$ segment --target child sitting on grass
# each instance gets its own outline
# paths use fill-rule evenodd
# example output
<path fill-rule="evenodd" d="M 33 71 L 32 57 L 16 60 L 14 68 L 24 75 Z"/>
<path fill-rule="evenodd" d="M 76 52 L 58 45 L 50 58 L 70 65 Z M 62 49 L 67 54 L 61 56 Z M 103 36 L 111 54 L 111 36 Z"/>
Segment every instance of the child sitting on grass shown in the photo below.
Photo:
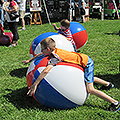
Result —
<path fill-rule="evenodd" d="M 64 19 L 60 21 L 60 27 L 58 28 L 55 23 L 53 25 L 55 30 L 57 30 L 59 34 L 60 34 L 64 35 L 67 39 L 67 40 L 71 41 L 72 44 L 76 53 L 76 50 L 77 52 L 75 42 L 74 42 L 70 29 L 69 31 L 70 23 L 67 19 Z"/>
<path fill-rule="evenodd" d="M 41 43 L 41 47 L 42 51 L 41 53 L 34 57 L 29 60 L 23 61 L 22 63 L 26 64 L 28 63 L 38 56 L 42 54 L 46 55 L 44 56 L 49 55 L 51 58 L 49 64 L 47 66 L 41 73 L 37 79 L 31 87 L 30 87 L 28 92 L 27 95 L 32 96 L 32 94 L 34 94 L 36 90 L 38 85 L 41 81 L 49 72 L 56 64 L 62 61 L 64 61 L 80 65 L 81 66 L 84 68 L 84 80 L 85 78 L 87 92 L 96 96 L 110 103 L 111 103 L 109 110 L 116 111 L 118 111 L 120 108 L 119 102 L 101 91 L 94 88 L 93 83 L 94 82 L 99 83 L 104 85 L 104 87 L 109 89 L 113 87 L 112 84 L 101 79 L 96 77 L 94 77 L 94 65 L 93 61 L 90 57 L 86 55 L 81 53 L 71 52 L 65 50 L 59 49 L 55 47 L 56 45 L 55 41 L 51 38 L 47 37 L 49 38 L 44 39 Z"/>

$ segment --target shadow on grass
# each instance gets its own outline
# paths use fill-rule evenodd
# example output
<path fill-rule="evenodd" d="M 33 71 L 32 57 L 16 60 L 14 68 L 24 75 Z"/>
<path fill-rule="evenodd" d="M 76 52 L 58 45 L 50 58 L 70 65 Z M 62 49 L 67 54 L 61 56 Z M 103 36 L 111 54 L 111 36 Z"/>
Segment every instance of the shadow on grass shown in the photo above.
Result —
<path fill-rule="evenodd" d="M 35 108 L 45 111 L 52 111 L 55 109 L 51 108 L 48 108 L 39 104 L 36 100 L 32 97 L 27 96 L 28 88 L 26 87 L 23 88 L 15 90 L 10 89 L 6 89 L 6 91 L 8 91 L 12 92 L 6 95 L 3 96 L 10 102 L 19 110 L 22 108 L 25 109 L 37 109 Z M 114 87 L 119 89 L 120 87 L 120 82 L 119 80 L 120 76 L 120 72 L 119 74 L 111 75 L 113 74 L 103 75 L 96 75 L 96 77 L 98 77 L 107 81 L 113 82 L 112 83 L 116 86 Z M 16 76 L 20 78 L 24 76 L 25 76 L 27 69 L 28 68 L 20 68 L 22 69 L 17 69 L 13 70 L 10 74 L 12 75 L 10 76 Z M 86 106 L 90 106 L 93 104 L 83 104 Z M 102 109 L 106 110 L 105 108 L 101 107 Z M 95 107 L 99 107 L 97 106 L 92 106 Z M 60 110 L 61 109 L 57 109 L 55 110 Z"/>
<path fill-rule="evenodd" d="M 14 69 L 14 70 L 10 72 L 10 75 L 13 77 L 24 78 L 22 77 L 26 76 L 27 71 L 28 67 L 24 68 Z"/>
<path fill-rule="evenodd" d="M 115 32 L 111 33 L 105 33 L 103 34 L 112 35 L 119 35 L 119 32 Z"/>
<path fill-rule="evenodd" d="M 14 91 L 10 89 L 6 89 L 6 91 L 10 91 L 12 92 L 8 94 L 3 96 L 4 97 L 10 102 L 19 110 L 22 108 L 25 109 L 37 109 L 35 108 L 41 109 L 45 111 L 49 111 L 49 109 L 48 108 L 41 105 L 32 97 L 30 97 L 27 95 L 28 89 L 29 88 L 25 87 L 20 89 L 14 90 Z M 50 110 L 52 110 L 51 108 Z"/>
<path fill-rule="evenodd" d="M 102 75 L 96 75 L 96 77 L 98 77 L 106 81 L 112 82 L 115 86 L 115 88 L 116 88 L 120 89 L 120 73 L 113 75 L 112 74 Z"/>

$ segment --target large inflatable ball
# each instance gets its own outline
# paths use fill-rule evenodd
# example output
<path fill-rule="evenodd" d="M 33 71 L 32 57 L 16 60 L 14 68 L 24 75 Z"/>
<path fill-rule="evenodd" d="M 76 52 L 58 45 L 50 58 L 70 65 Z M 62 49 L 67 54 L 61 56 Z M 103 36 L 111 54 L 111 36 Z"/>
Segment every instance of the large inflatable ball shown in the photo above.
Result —
<path fill-rule="evenodd" d="M 0 38 L 0 46 L 9 46 L 10 44 L 10 38 L 9 37 L 5 35 L 1 35 Z"/>
<path fill-rule="evenodd" d="M 4 32 L 4 35 L 7 35 L 10 39 L 10 45 L 12 42 L 13 36 L 12 32 Z"/>
<path fill-rule="evenodd" d="M 50 71 L 46 76 L 39 84 L 35 93 L 33 96 L 37 102 L 38 101 L 41 104 L 47 107 L 54 108 L 58 108 L 63 109 L 68 108 L 72 108 L 74 107 L 83 105 L 87 98 L 87 93 L 85 84 L 84 79 L 84 75 L 83 68 L 80 66 L 75 64 L 64 62 L 60 62 L 50 70 Z M 36 80 L 40 74 L 46 66 L 47 65 L 50 58 L 47 56 L 46 58 L 43 54 L 42 56 L 37 57 L 30 65 L 28 69 L 26 79 L 27 77 L 27 84 L 29 88 Z"/>
<path fill-rule="evenodd" d="M 5 32 L 3 36 L 2 34 L 0 37 L 0 46 L 8 46 L 12 43 L 13 35 L 11 32 Z"/>
<path fill-rule="evenodd" d="M 70 28 L 69 28 L 73 37 L 74 40 L 76 44 L 76 47 L 77 49 L 82 47 L 87 43 L 88 39 L 88 35 L 86 30 L 83 25 L 77 22 L 70 22 Z"/>
<path fill-rule="evenodd" d="M 62 49 L 69 51 L 74 51 L 74 49 L 72 43 L 65 38 L 67 37 L 64 37 L 64 36 L 57 33 L 51 32 L 48 32 L 44 33 L 36 37 L 33 41 L 30 48 L 30 58 L 31 58 L 41 52 L 41 47 L 40 42 L 44 39 L 48 37 L 51 37 L 56 43 L 56 47 Z"/>

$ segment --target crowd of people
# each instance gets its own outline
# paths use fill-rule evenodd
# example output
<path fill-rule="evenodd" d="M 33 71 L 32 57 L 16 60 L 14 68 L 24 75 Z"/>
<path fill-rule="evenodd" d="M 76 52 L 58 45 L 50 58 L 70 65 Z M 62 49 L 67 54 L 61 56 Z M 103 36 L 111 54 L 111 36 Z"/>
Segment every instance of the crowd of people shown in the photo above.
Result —
<path fill-rule="evenodd" d="M 19 30 L 25 30 L 25 22 L 24 18 L 25 14 L 26 0 L 1 0 L 1 4 L 0 2 L 1 8 L 0 6 L 1 10 L 1 23 L 4 29 L 4 22 L 6 20 L 8 24 L 9 28 L 9 29 L 12 33 L 13 34 L 13 38 L 12 43 L 9 47 L 12 47 L 18 45 L 19 33 L 18 35 L 17 25 L 19 21 L 19 18 L 22 22 L 22 28 Z M 10 16 L 11 13 L 15 13 L 13 12 L 19 12 L 17 13 L 21 16 L 19 16 L 14 19 L 13 20 Z M 5 15 L 3 11 L 3 6 L 4 2 L 7 2 L 8 3 L 8 7 L 7 5 L 5 9 Z M 5 17 L 5 20 L 4 19 Z"/>
<path fill-rule="evenodd" d="M 85 0 L 78 0 L 78 2 L 74 1 L 76 0 L 71 0 L 71 4 L 72 14 L 72 19 L 74 22 L 75 18 L 75 5 L 77 7 L 79 11 L 80 20 L 83 24 L 85 21 L 85 8 L 86 4 Z M 68 0 L 68 4 L 70 5 L 70 0 Z M 83 12 L 84 10 L 84 14 Z"/>
<path fill-rule="evenodd" d="M 22 26 L 19 30 L 19 31 L 24 30 L 25 30 L 25 22 L 24 18 L 25 16 L 26 0 L 0 0 L 0 7 L 1 19 L 1 23 L 4 29 L 4 21 L 6 20 L 8 24 L 10 32 L 11 31 L 13 35 L 13 37 L 12 44 L 8 47 L 12 47 L 18 45 L 18 41 L 19 37 L 17 26 L 19 21 L 21 21 L 22 25 Z M 71 5 L 75 5 L 74 4 L 79 8 L 80 18 L 83 21 L 81 22 L 85 22 L 85 20 L 84 15 L 81 15 L 81 9 L 82 7 L 85 11 L 85 1 L 83 0 L 78 0 L 80 1 L 76 4 L 77 3 L 73 0 L 71 1 Z M 19 14 L 20 16 L 13 20 L 13 18 L 11 21 L 10 14 L 14 12 L 19 12 Z M 3 6 L 6 1 L 7 5 L 6 7 L 4 6 Z M 70 4 L 70 0 L 68 0 L 68 4 Z M 5 7 L 4 9 L 2 8 Z M 74 48 L 76 49 L 75 46 Z"/>

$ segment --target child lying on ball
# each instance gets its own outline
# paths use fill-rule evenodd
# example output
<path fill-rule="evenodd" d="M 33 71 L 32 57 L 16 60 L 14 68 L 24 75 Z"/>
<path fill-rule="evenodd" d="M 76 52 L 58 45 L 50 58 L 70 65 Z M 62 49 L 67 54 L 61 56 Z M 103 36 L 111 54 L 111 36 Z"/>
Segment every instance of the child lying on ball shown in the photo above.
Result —
<path fill-rule="evenodd" d="M 29 60 L 23 61 L 24 64 L 26 64 L 28 63 L 38 56 L 42 54 L 46 55 L 44 56 L 49 55 L 51 58 L 49 64 L 47 66 L 41 73 L 37 79 L 31 87 L 30 87 L 28 92 L 27 95 L 32 96 L 32 94 L 34 94 L 37 88 L 37 86 L 41 81 L 54 66 L 58 63 L 62 61 L 64 61 L 80 65 L 81 66 L 84 68 L 84 80 L 85 78 L 87 92 L 96 96 L 103 99 L 104 100 L 110 102 L 111 104 L 109 109 L 115 111 L 120 109 L 120 106 L 118 101 L 112 98 L 106 94 L 101 91 L 94 88 L 93 83 L 94 82 L 99 83 L 104 85 L 104 88 L 109 89 L 113 87 L 113 84 L 105 81 L 99 78 L 95 77 L 94 76 L 94 65 L 93 61 L 90 57 L 86 55 L 81 53 L 71 52 L 65 50 L 59 49 L 54 46 L 56 46 L 55 41 L 51 38 L 47 37 L 49 38 L 44 39 L 41 43 L 41 47 L 42 51 L 41 53 L 34 57 Z"/>
<path fill-rule="evenodd" d="M 67 19 L 64 19 L 60 21 L 60 27 L 58 28 L 55 23 L 53 25 L 55 30 L 57 30 L 59 34 L 61 34 L 67 38 L 67 40 L 71 41 L 71 42 L 73 46 L 75 51 L 76 51 L 76 46 L 74 41 L 70 30 L 69 31 L 70 23 Z"/>

